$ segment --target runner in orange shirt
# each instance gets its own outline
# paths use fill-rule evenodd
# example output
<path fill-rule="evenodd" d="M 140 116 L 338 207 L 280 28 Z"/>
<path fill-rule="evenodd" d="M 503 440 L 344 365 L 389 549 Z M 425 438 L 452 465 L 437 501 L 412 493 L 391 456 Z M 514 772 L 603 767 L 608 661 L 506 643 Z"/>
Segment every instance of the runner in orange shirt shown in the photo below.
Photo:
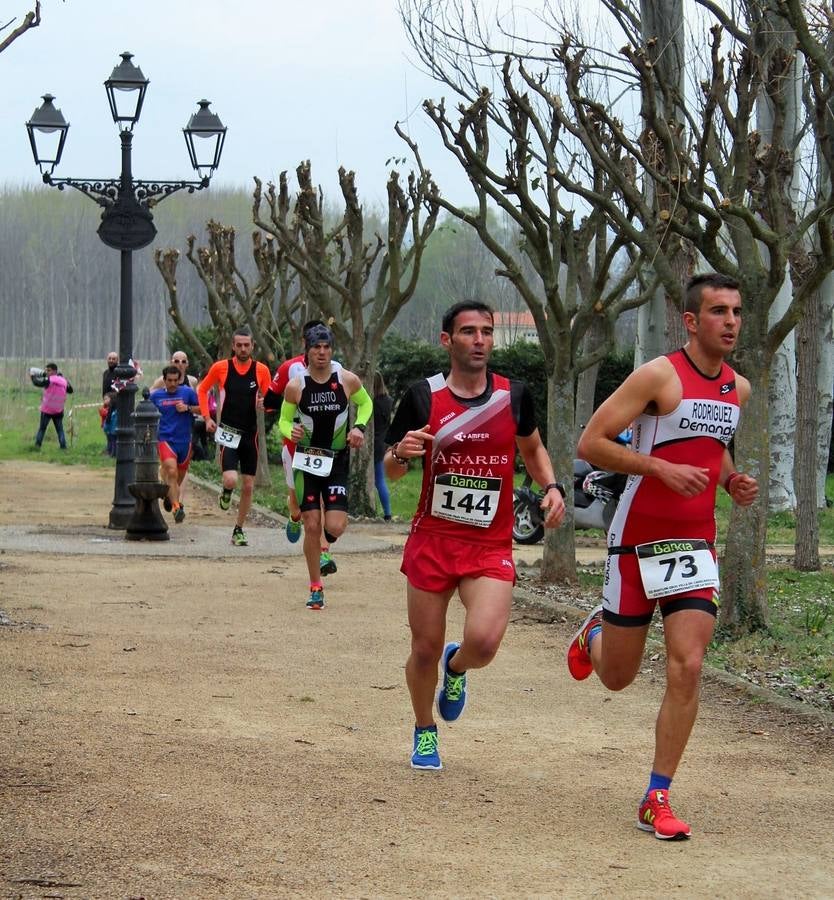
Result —
<path fill-rule="evenodd" d="M 237 517 L 231 540 L 234 546 L 247 546 L 247 540 L 243 527 L 251 505 L 259 454 L 257 427 L 257 410 L 263 408 L 263 398 L 268 390 L 271 378 L 268 367 L 252 358 L 254 343 L 250 330 L 244 326 L 234 332 L 232 342 L 232 357 L 214 362 L 197 389 L 201 413 L 206 421 L 206 431 L 215 434 L 215 441 L 221 445 L 220 460 L 224 487 L 219 498 L 220 508 L 228 511 L 240 468 L 242 482 Z M 220 389 L 220 424 L 213 421 L 209 412 L 209 392 L 214 386 Z"/>

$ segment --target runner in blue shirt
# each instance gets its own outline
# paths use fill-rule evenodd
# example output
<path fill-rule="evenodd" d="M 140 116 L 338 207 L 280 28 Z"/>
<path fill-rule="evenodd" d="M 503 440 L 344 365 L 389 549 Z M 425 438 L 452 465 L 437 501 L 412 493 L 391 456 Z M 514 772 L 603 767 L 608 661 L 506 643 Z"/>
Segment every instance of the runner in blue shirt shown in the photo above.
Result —
<path fill-rule="evenodd" d="M 186 518 L 184 508 L 179 498 L 179 488 L 188 471 L 192 453 L 191 441 L 194 413 L 199 412 L 199 401 L 193 388 L 180 382 L 180 371 L 175 365 L 163 368 L 164 388 L 152 391 L 149 398 L 159 410 L 161 416 L 158 431 L 158 449 L 163 480 L 168 484 L 168 494 L 164 506 L 173 510 L 175 522 L 180 523 Z"/>

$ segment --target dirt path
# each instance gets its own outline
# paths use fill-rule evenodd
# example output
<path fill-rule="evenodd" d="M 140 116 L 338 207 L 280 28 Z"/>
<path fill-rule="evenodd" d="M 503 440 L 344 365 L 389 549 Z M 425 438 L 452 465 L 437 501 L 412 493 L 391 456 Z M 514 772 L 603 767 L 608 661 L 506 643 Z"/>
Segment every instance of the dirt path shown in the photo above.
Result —
<path fill-rule="evenodd" d="M 374 551 L 380 529 L 351 527 L 362 552 L 338 555 L 340 570 L 327 584 L 328 607 L 321 614 L 304 610 L 306 572 L 278 533 L 266 532 L 276 555 L 192 557 L 199 549 L 181 536 L 197 526 L 227 530 L 230 519 L 192 488 L 188 519 L 176 536 L 184 551 L 172 557 L 6 550 L 0 553 L 0 898 L 272 898 L 272 897 L 834 897 L 831 730 L 711 686 L 675 788 L 678 812 L 693 822 L 693 840 L 667 845 L 636 829 L 633 814 L 650 763 L 653 720 L 663 686 L 651 660 L 631 690 L 612 696 L 593 680 L 577 685 L 562 664 L 569 625 L 536 622 L 535 614 L 519 608 L 496 663 L 472 677 L 470 706 L 459 723 L 441 726 L 442 773 L 415 773 L 407 765 L 412 725 L 402 670 L 408 642 L 397 550 Z M 33 463 L 1 463 L 0 525 L 36 524 L 68 535 L 97 529 L 105 521 L 112 492 L 111 474 Z M 461 611 L 453 610 L 450 633 L 459 634 Z"/>

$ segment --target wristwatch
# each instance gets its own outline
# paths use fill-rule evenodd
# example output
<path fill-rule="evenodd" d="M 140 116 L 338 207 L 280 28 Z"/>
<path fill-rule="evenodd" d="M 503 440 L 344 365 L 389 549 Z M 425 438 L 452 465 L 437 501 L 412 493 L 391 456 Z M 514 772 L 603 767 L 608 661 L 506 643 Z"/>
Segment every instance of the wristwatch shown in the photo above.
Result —
<path fill-rule="evenodd" d="M 353 427 L 359 430 L 364 434 L 366 431 L 366 424 L 355 423 Z"/>

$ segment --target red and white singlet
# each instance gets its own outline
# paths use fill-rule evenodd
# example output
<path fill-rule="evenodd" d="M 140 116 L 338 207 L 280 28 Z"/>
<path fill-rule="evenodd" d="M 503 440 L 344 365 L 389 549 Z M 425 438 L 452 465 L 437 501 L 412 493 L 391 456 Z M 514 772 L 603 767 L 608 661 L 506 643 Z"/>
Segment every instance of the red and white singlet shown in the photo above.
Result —
<path fill-rule="evenodd" d="M 710 470 L 708 487 L 695 497 L 684 497 L 668 488 L 659 478 L 630 474 L 608 534 L 609 555 L 606 569 L 603 596 L 605 609 L 625 616 L 641 614 L 640 599 L 645 602 L 636 556 L 628 549 L 640 544 L 672 538 L 705 540 L 711 543 L 715 540 L 715 497 L 725 449 L 732 439 L 739 422 L 740 408 L 736 387 L 736 372 L 724 362 L 718 376 L 708 377 L 699 371 L 683 349 L 667 355 L 682 385 L 682 398 L 677 407 L 666 415 L 641 414 L 634 423 L 633 448 L 637 452 L 676 463 L 702 467 Z M 713 598 L 718 592 L 707 588 L 691 595 Z"/>
<path fill-rule="evenodd" d="M 492 373 L 492 394 L 485 402 L 475 407 L 468 407 L 459 402 L 448 388 L 442 373 L 427 379 L 431 392 L 429 430 L 435 437 L 429 445 L 431 456 L 425 460 L 421 495 L 411 530 L 506 548 L 511 542 L 513 515 L 513 481 L 517 426 L 512 412 L 510 384 L 508 378 Z"/>

